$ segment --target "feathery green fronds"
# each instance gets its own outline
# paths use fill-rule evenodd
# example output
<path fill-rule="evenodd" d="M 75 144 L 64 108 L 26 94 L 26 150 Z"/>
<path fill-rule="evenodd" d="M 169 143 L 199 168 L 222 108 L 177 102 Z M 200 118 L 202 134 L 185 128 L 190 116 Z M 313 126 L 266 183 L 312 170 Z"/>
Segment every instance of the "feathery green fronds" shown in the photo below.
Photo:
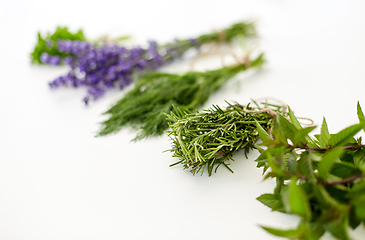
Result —
<path fill-rule="evenodd" d="M 135 140 L 141 139 L 146 137 L 160 135 L 164 133 L 168 126 L 168 121 L 165 115 L 174 110 L 173 105 L 183 111 L 188 110 L 196 110 L 208 99 L 210 95 L 238 73 L 246 70 L 250 67 L 260 67 L 264 62 L 262 54 L 255 59 L 251 61 L 246 65 L 240 64 L 211 71 L 201 72 L 191 72 L 181 75 L 156 72 L 149 72 L 141 76 L 136 83 L 135 87 L 109 109 L 105 114 L 110 115 L 108 120 L 102 123 L 102 128 L 98 135 L 100 136 L 105 135 L 119 131 L 124 126 L 131 126 L 141 129 Z"/>

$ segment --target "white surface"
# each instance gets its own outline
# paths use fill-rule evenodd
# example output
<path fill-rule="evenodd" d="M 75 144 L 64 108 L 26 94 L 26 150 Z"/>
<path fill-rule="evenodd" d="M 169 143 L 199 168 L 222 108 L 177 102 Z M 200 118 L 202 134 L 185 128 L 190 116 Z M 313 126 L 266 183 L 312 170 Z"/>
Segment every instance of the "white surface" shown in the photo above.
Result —
<path fill-rule="evenodd" d="M 2 86 L 0 90 L 0 240 L 64 240 L 169 239 L 210 240 L 233 239 L 267 240 L 278 239 L 260 229 L 259 224 L 275 227 L 287 228 L 296 226 L 297 218 L 272 212 L 254 199 L 261 194 L 272 191 L 274 183 L 270 181 L 261 182 L 261 170 L 255 168 L 256 153 L 251 153 L 246 161 L 242 152 L 234 156 L 236 160 L 232 165 L 235 175 L 223 169 L 213 176 L 194 176 L 178 167 L 171 168 L 167 166 L 175 161 L 169 153 L 161 153 L 170 147 L 168 138 L 163 136 L 134 143 L 129 142 L 136 134 L 130 129 L 125 129 L 113 136 L 98 138 L 93 137 L 99 127 L 98 123 L 104 119 L 100 114 L 128 90 L 112 93 L 87 108 L 80 101 L 86 89 L 62 89 L 51 92 L 47 85 L 48 81 L 65 72 L 66 68 L 31 66 L 28 57 L 35 41 L 37 31 L 51 31 L 59 24 L 75 29 L 83 28 L 87 36 L 94 37 L 104 34 L 133 34 L 139 42 L 152 38 L 165 42 L 176 37 L 191 37 L 251 17 L 259 21 L 260 47 L 265 51 L 268 63 L 261 72 L 241 75 L 211 97 L 205 105 L 218 104 L 225 107 L 224 100 L 246 103 L 252 98 L 272 96 L 287 102 L 298 115 L 312 118 L 318 126 L 325 115 L 331 131 L 335 132 L 356 122 L 356 102 L 360 101 L 365 108 L 365 43 L 365 5 L 363 1 L 286 1 L 282 0 L 250 1 L 235 0 L 211 1 L 186 0 L 181 2 L 157 0 L 151 1 L 50 1 L 0 0 L 0 65 Z M 351 234 L 358 240 L 364 239 L 365 231 L 363 225 Z M 176 63 L 167 70 L 182 71 Z M 323 239 L 334 239 L 326 235 Z"/>

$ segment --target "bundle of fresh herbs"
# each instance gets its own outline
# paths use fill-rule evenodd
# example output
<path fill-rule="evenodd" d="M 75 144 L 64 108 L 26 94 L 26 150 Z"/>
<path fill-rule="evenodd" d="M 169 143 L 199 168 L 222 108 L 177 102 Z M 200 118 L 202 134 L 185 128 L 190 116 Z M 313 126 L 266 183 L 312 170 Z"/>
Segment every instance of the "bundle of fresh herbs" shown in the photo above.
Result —
<path fill-rule="evenodd" d="M 120 46 L 116 42 L 98 41 L 96 42 L 86 41 L 82 31 L 73 34 L 65 28 L 57 28 L 55 33 L 44 38 L 38 32 L 38 42 L 32 55 L 32 63 L 42 63 L 56 65 L 64 63 L 70 66 L 71 70 L 65 75 L 58 77 L 48 84 L 53 88 L 57 88 L 63 86 L 72 86 L 74 87 L 87 86 L 87 94 L 83 99 L 86 105 L 91 100 L 95 100 L 103 96 L 107 90 L 117 88 L 123 88 L 137 78 L 140 73 L 156 69 L 171 62 L 180 57 L 183 53 L 192 48 L 201 46 L 208 43 L 230 42 L 239 35 L 246 36 L 255 36 L 255 27 L 253 22 L 241 22 L 233 25 L 219 32 L 214 32 L 202 35 L 196 38 L 178 40 L 165 44 L 157 44 L 156 41 L 149 41 L 148 47 L 143 47 L 137 46 L 128 48 Z"/>
<path fill-rule="evenodd" d="M 181 160 L 171 165 L 183 164 L 184 169 L 190 169 L 193 174 L 200 172 L 203 174 L 206 168 L 210 177 L 215 167 L 215 172 L 221 164 L 230 170 L 228 161 L 233 160 L 232 155 L 240 149 L 245 149 L 247 152 L 253 148 L 259 136 L 256 124 L 258 121 L 265 130 L 269 130 L 272 126 L 274 121 L 274 116 L 278 113 L 285 113 L 285 107 L 265 104 L 261 109 L 255 101 L 252 105 L 243 106 L 238 104 L 230 105 L 224 110 L 215 105 L 211 108 L 200 112 L 191 112 L 187 110 L 176 109 L 168 115 L 169 125 L 171 130 L 167 132 L 172 141 L 172 147 L 173 157 L 177 157 Z"/>
<path fill-rule="evenodd" d="M 191 72 L 181 75 L 156 72 L 150 72 L 142 76 L 135 85 L 134 89 L 129 92 L 120 100 L 111 107 L 105 114 L 110 115 L 109 119 L 102 123 L 102 127 L 99 136 L 117 132 L 124 126 L 128 125 L 140 128 L 140 131 L 135 139 L 136 140 L 151 136 L 160 135 L 168 128 L 168 120 L 165 115 L 178 108 L 184 111 L 194 111 L 202 105 L 212 93 L 237 74 L 250 68 L 255 68 L 260 67 L 265 62 L 262 54 L 253 60 L 249 60 L 244 64 L 236 64 L 229 67 L 224 67 L 216 70 L 203 72 Z"/>
<path fill-rule="evenodd" d="M 277 185 L 273 193 L 260 195 L 257 199 L 274 211 L 298 215 L 301 219 L 297 229 L 281 230 L 263 227 L 267 231 L 272 234 L 290 239 L 317 240 L 326 232 L 330 232 L 336 238 L 342 240 L 350 240 L 348 232 L 349 227 L 356 229 L 360 224 L 365 222 L 365 148 L 361 141 L 361 137 L 356 139 L 354 137 L 358 132 L 365 128 L 365 117 L 358 103 L 357 113 L 360 123 L 351 126 L 335 134 L 330 134 L 324 118 L 320 133 L 313 139 L 308 135 L 315 127 L 302 128 L 292 112 L 289 112 L 290 122 L 280 115 L 276 116 L 271 136 L 257 123 L 260 136 L 266 149 L 261 149 L 261 155 L 257 158 L 258 167 L 263 167 L 265 178 L 275 178 Z"/>
<path fill-rule="evenodd" d="M 250 104 L 245 107 L 235 103 L 224 110 L 216 106 L 203 112 L 195 113 L 176 111 L 169 116 L 171 129 L 168 133 L 172 140 L 172 153 L 181 160 L 174 164 L 183 164 L 184 168 L 191 168 L 192 174 L 207 169 L 209 176 L 212 172 L 215 164 L 218 168 L 221 164 L 227 167 L 226 160 L 232 160 L 232 154 L 242 148 L 247 149 L 254 148 L 260 151 L 260 155 L 256 160 L 258 168 L 263 168 L 264 179 L 271 178 L 276 178 L 276 187 L 273 193 L 260 195 L 257 199 L 261 202 L 275 211 L 299 216 L 301 220 L 297 228 L 288 230 L 280 230 L 267 227 L 262 228 L 275 236 L 298 240 L 319 240 L 325 232 L 329 232 L 336 238 L 340 240 L 350 240 L 348 230 L 357 228 L 361 223 L 365 224 L 365 146 L 361 141 L 361 136 L 355 140 L 354 136 L 360 131 L 365 129 L 365 117 L 359 104 L 357 108 L 359 123 L 351 126 L 335 134 L 330 134 L 324 118 L 320 133 L 313 138 L 308 134 L 315 128 L 314 126 L 303 128 L 289 107 L 288 112 L 275 105 L 252 109 Z M 259 136 L 263 143 L 254 145 Z"/>

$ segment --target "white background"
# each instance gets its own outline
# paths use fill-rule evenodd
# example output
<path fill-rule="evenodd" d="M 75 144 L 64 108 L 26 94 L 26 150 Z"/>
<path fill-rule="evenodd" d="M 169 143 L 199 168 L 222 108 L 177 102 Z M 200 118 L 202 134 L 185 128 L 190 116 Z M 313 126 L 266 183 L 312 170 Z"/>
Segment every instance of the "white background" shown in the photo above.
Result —
<path fill-rule="evenodd" d="M 262 71 L 239 75 L 211 97 L 204 107 L 214 104 L 225 106 L 224 100 L 246 103 L 252 98 L 275 97 L 289 104 L 298 116 L 311 117 L 318 126 L 325 115 L 332 133 L 357 122 L 356 105 L 358 100 L 365 108 L 365 16 L 365 3 L 361 1 L 295 1 L 275 0 L 245 1 L 241 0 L 209 1 L 190 0 L 178 1 L 157 0 L 111 1 L 92 1 L 0 0 L 0 75 L 1 79 L 0 100 L 0 240 L 49 240 L 190 239 L 230 240 L 237 239 L 262 240 L 278 239 L 261 230 L 260 225 L 283 228 L 295 227 L 298 221 L 296 217 L 272 212 L 254 198 L 266 192 L 272 192 L 275 183 L 269 180 L 262 183 L 261 170 L 255 168 L 254 160 L 258 153 L 252 153 L 246 160 L 242 152 L 234 156 L 234 175 L 222 168 L 213 176 L 194 176 L 178 167 L 168 168 L 175 161 L 169 152 L 161 153 L 171 146 L 166 136 L 130 143 L 136 132 L 127 128 L 115 135 L 94 139 L 100 123 L 106 117 L 100 115 L 115 101 L 124 95 L 128 90 L 113 92 L 86 108 L 81 101 L 86 89 L 61 89 L 52 92 L 46 83 L 67 71 L 67 67 L 30 66 L 29 55 L 36 40 L 36 31 L 53 31 L 57 25 L 69 26 L 73 30 L 82 28 L 88 37 L 93 38 L 105 34 L 115 35 L 132 34 L 138 44 L 152 38 L 164 43 L 176 37 L 193 37 L 248 18 L 257 19 L 260 38 L 259 44 L 268 61 Z M 187 62 L 170 66 L 167 71 L 182 72 L 186 70 Z M 357 240 L 365 239 L 365 230 L 363 226 L 350 234 Z M 327 234 L 323 239 L 334 239 Z"/>

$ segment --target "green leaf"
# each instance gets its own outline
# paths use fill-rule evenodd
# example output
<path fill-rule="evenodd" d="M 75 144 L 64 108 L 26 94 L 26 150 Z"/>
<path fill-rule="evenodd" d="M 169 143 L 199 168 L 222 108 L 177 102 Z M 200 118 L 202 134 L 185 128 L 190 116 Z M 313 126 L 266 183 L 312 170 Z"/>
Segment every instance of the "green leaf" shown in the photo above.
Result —
<path fill-rule="evenodd" d="M 348 192 L 347 196 L 350 197 L 354 197 L 360 194 L 365 193 L 365 182 L 360 182 L 362 183 L 359 183 L 353 186 L 349 192 Z"/>
<path fill-rule="evenodd" d="M 355 154 L 351 153 L 351 151 L 347 151 L 343 153 L 340 158 L 341 162 L 345 162 L 354 164 L 354 155 Z"/>
<path fill-rule="evenodd" d="M 323 116 L 323 120 L 321 128 L 321 133 L 319 137 L 319 141 L 321 149 L 322 148 L 326 148 L 327 145 L 330 138 L 330 136 L 326 120 Z"/>
<path fill-rule="evenodd" d="M 355 165 L 364 173 L 365 173 L 365 153 L 363 149 L 356 151 L 353 158 L 353 160 Z"/>
<path fill-rule="evenodd" d="M 341 178 L 348 178 L 357 175 L 361 174 L 361 171 L 353 164 L 345 162 L 338 162 L 334 163 L 332 168 L 330 171 L 330 173 Z"/>
<path fill-rule="evenodd" d="M 270 208 L 272 208 L 275 204 L 277 200 L 276 196 L 273 194 L 262 194 L 262 195 L 256 198 L 259 201 Z"/>
<path fill-rule="evenodd" d="M 272 140 L 271 136 L 267 133 L 263 127 L 255 120 L 257 129 L 258 129 L 258 132 L 260 137 L 263 142 L 270 140 Z"/>
<path fill-rule="evenodd" d="M 312 184 L 312 189 L 316 199 L 319 203 L 321 208 L 323 209 L 327 209 L 331 207 L 333 209 L 342 209 L 343 207 L 344 206 L 328 193 L 328 192 L 322 185 L 318 184 Z"/>
<path fill-rule="evenodd" d="M 282 145 L 286 146 L 288 144 L 287 139 L 285 135 L 283 127 L 282 127 L 278 117 L 277 116 L 274 120 L 272 131 L 272 133 L 271 133 L 275 142 L 276 147 L 277 146 Z"/>
<path fill-rule="evenodd" d="M 301 129 L 295 134 L 294 139 L 294 143 L 293 141 L 294 145 L 295 145 L 299 143 L 303 143 L 304 144 L 306 143 L 306 139 L 310 136 L 307 135 L 317 127 L 315 126 L 311 126 L 313 127 L 309 127 Z"/>
<path fill-rule="evenodd" d="M 298 130 L 302 129 L 302 127 L 298 120 L 295 116 L 290 107 L 288 107 L 289 111 L 289 117 L 291 121 L 291 122 L 296 129 Z"/>
<path fill-rule="evenodd" d="M 291 109 L 290 108 L 289 106 L 289 112 L 288 114 L 291 122 L 294 127 L 298 130 L 304 129 L 303 128 L 296 117 L 295 116 Z M 313 148 L 317 148 L 319 146 L 316 143 L 311 137 L 307 136 L 305 138 L 308 143 L 309 146 Z"/>
<path fill-rule="evenodd" d="M 292 140 L 294 139 L 294 135 L 298 132 L 298 129 L 295 128 L 293 124 L 292 124 L 286 119 L 281 115 L 279 113 L 276 118 L 279 122 L 285 137 L 290 139 Z"/>
<path fill-rule="evenodd" d="M 297 159 L 297 155 L 296 154 L 292 152 L 289 156 L 288 160 L 287 161 L 287 168 L 290 173 L 295 174 L 298 172 L 298 165 L 296 159 Z"/>
<path fill-rule="evenodd" d="M 348 200 L 346 197 L 346 196 L 348 192 L 348 188 L 342 185 L 327 185 L 329 186 L 325 186 L 325 190 L 337 201 L 342 204 L 348 204 Z"/>
<path fill-rule="evenodd" d="M 301 185 L 297 185 L 297 181 L 298 179 L 297 177 L 293 177 L 290 182 L 289 187 L 289 200 L 291 211 L 296 214 L 297 214 L 307 220 L 309 220 L 311 216 L 311 212 L 307 197 L 305 192 L 302 188 Z"/>
<path fill-rule="evenodd" d="M 265 227 L 263 227 L 266 231 L 276 236 L 283 237 L 290 239 L 296 240 L 300 239 L 301 240 L 319 240 L 322 235 L 323 235 L 325 231 L 321 223 L 312 222 L 312 223 L 302 221 L 297 228 L 298 229 L 282 230 Z"/>
<path fill-rule="evenodd" d="M 297 229 L 285 230 L 281 230 L 267 227 L 261 226 L 265 231 L 269 232 L 269 233 L 279 237 L 283 237 L 291 239 L 298 239 L 302 234 L 302 232 Z"/>
<path fill-rule="evenodd" d="M 329 145 L 334 148 L 335 147 L 337 147 L 345 145 L 348 141 L 352 140 L 354 135 L 358 133 L 363 127 L 363 124 L 356 124 L 344 129 L 338 133 L 336 134 L 331 134 L 328 144 Z"/>
<path fill-rule="evenodd" d="M 360 225 L 361 221 L 359 218 L 358 219 L 355 213 L 355 207 L 351 207 L 349 215 L 349 223 L 352 229 L 355 229 Z"/>
<path fill-rule="evenodd" d="M 326 152 L 319 163 L 317 167 L 317 169 L 319 173 L 320 178 L 324 180 L 326 179 L 333 164 L 342 154 L 344 149 L 338 148 L 330 151 Z"/>
<path fill-rule="evenodd" d="M 275 161 L 272 156 L 270 152 L 267 152 L 267 157 L 268 163 L 272 170 L 272 172 L 280 176 L 285 175 L 284 171 L 280 168 L 280 167 Z"/>
<path fill-rule="evenodd" d="M 298 162 L 298 169 L 300 173 L 306 177 L 308 181 L 313 183 L 317 181 L 316 180 L 314 173 L 313 166 L 312 168 L 311 153 L 309 152 L 303 152 Z"/>
<path fill-rule="evenodd" d="M 333 221 L 329 223 L 324 225 L 325 229 L 330 232 L 333 236 L 341 240 L 350 240 L 352 239 L 348 236 L 347 229 L 347 224 L 341 223 L 340 221 L 340 223 L 336 221 Z"/>
<path fill-rule="evenodd" d="M 285 151 L 285 146 L 280 147 L 270 148 L 269 148 L 263 151 L 259 157 L 254 161 L 256 161 L 260 162 L 261 161 L 266 161 L 268 157 L 267 156 L 268 152 L 269 154 L 270 152 L 271 156 L 281 156 Z"/>
<path fill-rule="evenodd" d="M 362 221 L 365 221 L 365 201 L 363 201 L 359 202 L 359 203 L 355 205 L 355 214 L 358 219 Z"/>
<path fill-rule="evenodd" d="M 320 135 L 321 134 L 314 134 L 314 137 L 317 138 L 315 139 L 319 141 Z"/>
<path fill-rule="evenodd" d="M 365 117 L 360 105 L 358 101 L 357 104 L 357 113 L 359 120 L 360 123 L 364 125 L 365 125 Z"/>
<path fill-rule="evenodd" d="M 307 237 L 303 239 L 307 239 L 306 238 L 309 240 L 319 240 L 321 236 L 325 233 L 325 229 L 323 228 L 323 224 L 319 222 L 312 222 L 310 223 L 306 222 L 306 227 L 305 236 Z"/>

